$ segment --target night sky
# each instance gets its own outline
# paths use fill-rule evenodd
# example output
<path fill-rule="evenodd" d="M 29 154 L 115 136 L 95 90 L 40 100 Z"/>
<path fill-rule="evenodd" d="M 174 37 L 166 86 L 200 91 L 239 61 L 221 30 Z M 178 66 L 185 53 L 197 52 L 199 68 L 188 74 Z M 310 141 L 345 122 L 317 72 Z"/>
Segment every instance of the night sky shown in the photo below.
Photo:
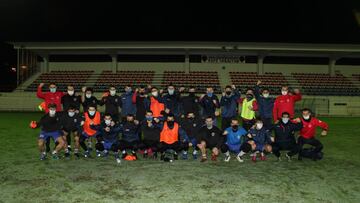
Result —
<path fill-rule="evenodd" d="M 337 43 L 360 44 L 360 27 L 353 14 L 353 10 L 360 10 L 360 0 L 338 1 L 306 1 L 302 0 L 294 1 L 264 1 L 252 0 L 247 2 L 243 1 L 235 1 L 240 3 L 235 4 L 230 1 L 194 1 L 190 2 L 176 1 L 126 1 L 99 1 L 95 3 L 87 1 L 31 0 L 0 0 L 0 67 L 1 71 L 16 63 L 15 52 L 11 50 L 11 46 L 5 45 L 5 41 L 229 41 L 252 42 Z"/>

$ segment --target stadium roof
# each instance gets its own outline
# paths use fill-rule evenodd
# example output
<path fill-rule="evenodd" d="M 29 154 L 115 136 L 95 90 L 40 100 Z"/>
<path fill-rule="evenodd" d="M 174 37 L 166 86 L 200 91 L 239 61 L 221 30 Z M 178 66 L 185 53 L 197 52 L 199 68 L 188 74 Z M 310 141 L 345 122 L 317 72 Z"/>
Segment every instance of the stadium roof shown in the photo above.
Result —
<path fill-rule="evenodd" d="M 267 43 L 245 42 L 181 42 L 177 41 L 157 42 L 122 42 L 118 41 L 108 42 L 97 42 L 7 42 L 13 45 L 15 49 L 28 49 L 40 55 L 77 54 L 148 54 L 225 54 L 233 55 L 236 54 L 250 55 L 295 56 L 324 56 L 347 57 L 360 57 L 360 45 L 338 44 L 321 44 L 287 43 Z"/>

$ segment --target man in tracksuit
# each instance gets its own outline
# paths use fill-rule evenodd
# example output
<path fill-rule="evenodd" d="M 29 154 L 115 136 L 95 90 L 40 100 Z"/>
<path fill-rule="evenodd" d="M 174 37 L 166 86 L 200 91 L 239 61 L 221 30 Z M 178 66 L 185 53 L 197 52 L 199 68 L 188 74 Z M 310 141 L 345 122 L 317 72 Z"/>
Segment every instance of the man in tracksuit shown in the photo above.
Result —
<path fill-rule="evenodd" d="M 222 129 L 223 131 L 229 127 L 231 127 L 230 126 L 232 119 L 236 118 L 237 116 L 237 108 L 238 104 L 237 102 L 240 97 L 240 92 L 237 90 L 236 89 L 235 85 L 231 85 L 233 86 L 226 86 L 225 91 L 226 92 L 223 92 L 220 102 L 222 119 Z"/>
<path fill-rule="evenodd" d="M 119 133 L 121 130 L 120 126 L 113 121 L 111 115 L 109 114 L 105 114 L 103 118 L 103 120 L 100 125 L 96 126 L 92 126 L 93 129 L 98 131 L 100 133 L 99 136 L 99 141 L 100 142 L 96 143 L 96 150 L 102 152 L 103 156 L 107 157 L 109 153 L 109 151 L 113 151 L 117 163 L 120 163 L 121 161 L 119 157 L 119 144 L 120 146 L 119 139 Z"/>
<path fill-rule="evenodd" d="M 212 87 L 207 87 L 206 91 L 206 95 L 202 95 L 199 102 L 203 109 L 202 114 L 202 119 L 206 119 L 208 117 L 212 117 L 212 118 L 214 125 L 217 125 L 217 121 L 216 116 L 218 116 L 218 112 L 216 112 L 216 109 L 220 107 L 219 101 L 218 97 L 214 94 L 214 91 Z"/>
<path fill-rule="evenodd" d="M 198 148 L 197 145 L 197 141 L 196 137 L 200 128 L 204 125 L 204 121 L 198 116 L 196 116 L 196 114 L 192 112 L 188 112 L 188 113 L 184 119 L 182 119 L 181 124 L 182 128 L 185 130 L 187 135 L 188 135 L 189 139 L 190 146 L 193 147 L 193 159 L 197 159 Z M 184 157 L 182 158 L 187 159 L 187 155 L 186 157 L 183 153 Z"/>
<path fill-rule="evenodd" d="M 181 109 L 180 107 L 182 115 L 186 116 L 187 115 L 191 112 L 195 114 L 196 117 L 198 117 L 200 113 L 199 108 L 199 97 L 195 95 L 195 87 L 189 87 L 189 94 L 186 96 L 184 96 L 180 97 Z"/>
<path fill-rule="evenodd" d="M 116 95 L 116 90 L 115 86 L 111 86 L 109 89 L 109 92 L 105 94 L 104 95 L 99 103 L 101 106 L 105 104 L 105 114 L 110 114 L 112 118 L 113 121 L 118 122 L 119 120 L 119 108 L 120 108 L 122 104 L 122 100 L 120 96 Z"/>
<path fill-rule="evenodd" d="M 163 95 L 163 99 L 167 113 L 172 112 L 170 113 L 174 114 L 175 118 L 179 118 L 180 116 L 180 95 L 175 89 L 174 85 L 170 84 L 167 89 L 167 94 L 165 94 Z"/>
<path fill-rule="evenodd" d="M 263 88 L 262 93 L 261 95 L 259 86 L 261 83 L 260 79 L 255 87 L 255 89 L 254 93 L 258 106 L 258 108 L 261 120 L 262 120 L 266 129 L 270 129 L 272 126 L 272 117 L 273 119 L 272 113 L 275 99 L 270 97 L 269 96 L 269 89 L 267 88 Z"/>
<path fill-rule="evenodd" d="M 161 130 L 160 135 L 160 145 L 159 149 L 161 153 L 161 160 L 162 160 L 166 161 L 165 156 L 165 152 L 171 149 L 174 153 L 173 154 L 174 161 L 178 159 L 178 152 L 183 151 L 183 153 L 187 153 L 189 147 L 188 138 L 185 131 L 180 126 L 176 121 L 175 123 L 175 118 L 173 114 L 169 113 L 166 118 L 166 119 L 160 127 Z"/>
<path fill-rule="evenodd" d="M 144 86 L 140 86 L 140 88 L 135 90 L 134 94 L 132 96 L 132 103 L 135 104 L 136 108 L 136 120 L 140 121 L 144 121 L 147 110 L 149 110 L 150 106 L 150 101 L 147 94 L 146 90 Z"/>
<path fill-rule="evenodd" d="M 229 152 L 234 152 L 238 155 L 239 155 L 242 142 L 243 138 L 243 136 L 247 135 L 247 131 L 243 128 L 239 126 L 239 121 L 235 118 L 234 117 L 231 121 L 231 126 L 225 129 L 224 133 L 222 134 L 226 136 L 226 140 L 224 144 L 222 145 L 221 150 L 225 155 L 225 159 L 224 160 L 225 162 L 229 162 L 231 157 Z M 239 162 L 243 162 L 243 161 L 240 156 L 235 157 L 237 158 Z"/>
<path fill-rule="evenodd" d="M 132 156 L 136 157 L 137 158 L 136 152 L 139 147 L 140 141 L 139 133 L 140 127 L 140 125 L 138 121 L 134 119 L 134 115 L 130 114 L 126 116 L 126 121 L 122 122 L 120 126 L 122 135 L 120 142 L 120 149 L 122 152 L 122 157 L 124 160 L 127 155 L 127 151 L 125 150 L 131 150 Z"/>
<path fill-rule="evenodd" d="M 68 85 L 67 88 L 67 94 L 64 95 L 61 99 L 61 100 L 63 107 L 63 111 L 68 111 L 69 107 L 71 106 L 75 108 L 75 112 L 79 114 L 81 102 L 81 96 L 75 94 L 74 86 L 72 85 Z"/>
<path fill-rule="evenodd" d="M 328 128 L 328 124 L 312 116 L 311 113 L 310 109 L 304 108 L 302 111 L 302 117 L 296 120 L 301 120 L 303 127 L 300 132 L 300 135 L 298 139 L 298 143 L 300 151 L 299 154 L 299 160 L 302 160 L 302 154 L 301 156 L 302 149 L 304 144 L 309 144 L 316 148 L 312 151 L 314 152 L 313 160 L 317 160 L 315 154 L 319 153 L 322 151 L 323 147 L 322 143 L 317 139 L 315 137 L 316 132 L 316 128 L 318 127 L 322 128 L 323 131 L 321 133 L 322 137 L 327 135 Z"/>
<path fill-rule="evenodd" d="M 266 160 L 265 153 L 265 152 L 270 153 L 272 150 L 272 148 L 270 144 L 272 143 L 273 139 L 271 136 L 271 132 L 263 127 L 263 123 L 261 120 L 257 120 L 255 124 L 255 127 L 250 129 L 248 134 L 248 138 L 252 139 L 255 143 L 256 147 L 255 148 L 254 153 L 252 157 L 252 161 L 256 162 L 256 158 L 258 151 L 260 154 L 260 158 L 262 161 Z"/>
<path fill-rule="evenodd" d="M 289 89 L 287 86 L 283 86 L 281 90 L 281 94 L 283 95 L 278 96 L 275 100 L 273 110 L 273 118 L 274 122 L 275 122 L 281 118 L 283 112 L 287 112 L 290 114 L 290 118 L 293 119 L 294 117 L 295 112 L 294 108 L 295 106 L 295 102 L 299 101 L 302 99 L 302 95 L 300 93 L 299 89 L 294 89 L 294 91 L 293 93 L 289 93 Z"/>
<path fill-rule="evenodd" d="M 81 100 L 84 112 L 87 112 L 89 107 L 92 106 L 94 106 L 97 110 L 97 105 L 101 102 L 94 96 L 93 95 L 93 89 L 89 87 L 83 87 L 82 90 L 82 95 Z"/>
<path fill-rule="evenodd" d="M 159 120 L 157 120 L 158 122 L 155 121 L 153 115 L 152 111 L 148 110 L 146 113 L 145 118 L 146 119 L 141 122 L 141 130 L 143 134 L 143 138 L 139 148 L 144 151 L 143 157 L 147 159 L 148 155 L 153 157 L 155 160 L 157 157 L 157 153 L 159 150 L 160 130 Z"/>
<path fill-rule="evenodd" d="M 136 114 L 136 106 L 133 102 L 132 100 L 133 94 L 131 85 L 126 85 L 125 88 L 125 93 L 121 95 L 121 109 L 122 107 L 121 114 L 122 118 L 124 118 L 125 119 L 129 114 L 134 115 Z"/>
<path fill-rule="evenodd" d="M 285 155 L 289 162 L 291 159 L 291 157 L 297 154 L 299 150 L 297 145 L 296 142 L 294 133 L 301 130 L 303 126 L 302 122 L 298 122 L 290 120 L 290 116 L 288 112 L 284 112 L 283 111 L 281 120 L 273 126 L 272 130 L 273 129 L 275 134 L 274 141 L 272 144 L 272 148 L 273 154 L 277 157 L 279 161 L 281 160 L 280 155 L 280 150 L 289 150 L 289 152 Z"/>

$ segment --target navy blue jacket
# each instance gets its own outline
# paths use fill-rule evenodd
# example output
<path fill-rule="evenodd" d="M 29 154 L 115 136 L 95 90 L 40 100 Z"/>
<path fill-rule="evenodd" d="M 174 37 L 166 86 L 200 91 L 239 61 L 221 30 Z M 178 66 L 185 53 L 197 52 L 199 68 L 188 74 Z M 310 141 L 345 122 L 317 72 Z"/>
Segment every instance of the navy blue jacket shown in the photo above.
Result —
<path fill-rule="evenodd" d="M 262 96 L 260 94 L 259 86 L 256 85 L 255 88 L 255 92 L 254 90 L 255 97 L 257 101 L 259 107 L 259 111 L 261 118 L 272 118 L 272 113 L 274 105 L 275 98 L 265 98 Z"/>
<path fill-rule="evenodd" d="M 131 114 L 135 115 L 136 113 L 136 103 L 135 105 L 132 101 L 132 94 L 131 92 L 129 93 L 125 93 L 121 95 L 121 99 L 122 107 L 121 105 L 122 110 L 121 111 L 121 115 L 124 117 L 129 114 Z"/>
<path fill-rule="evenodd" d="M 241 96 L 239 91 L 237 90 L 233 90 L 234 93 L 229 96 L 230 97 L 226 96 L 227 95 L 221 97 L 220 104 L 222 111 L 222 117 L 227 118 L 232 118 L 237 116 L 237 108 L 238 104 L 237 101 L 240 97 Z"/>

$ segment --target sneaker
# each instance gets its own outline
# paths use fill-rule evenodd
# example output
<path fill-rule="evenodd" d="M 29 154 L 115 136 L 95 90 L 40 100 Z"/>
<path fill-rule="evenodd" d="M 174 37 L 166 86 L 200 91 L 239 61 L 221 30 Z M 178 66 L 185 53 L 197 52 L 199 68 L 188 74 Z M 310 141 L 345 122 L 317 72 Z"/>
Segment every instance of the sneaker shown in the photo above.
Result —
<path fill-rule="evenodd" d="M 213 161 L 217 161 L 217 156 L 213 154 L 212 153 L 211 160 Z"/>
<path fill-rule="evenodd" d="M 52 158 L 55 160 L 58 160 L 59 159 L 59 155 L 58 157 L 57 153 L 53 153 L 55 154 L 52 154 Z"/>
<path fill-rule="evenodd" d="M 242 156 L 238 155 L 237 154 L 236 158 L 240 163 L 244 162 L 244 159 L 243 161 Z"/>
<path fill-rule="evenodd" d="M 291 160 L 291 156 L 290 156 L 286 153 L 285 155 L 288 161 L 290 162 Z"/>
<path fill-rule="evenodd" d="M 40 156 L 40 160 L 46 160 L 46 154 L 42 153 Z"/>
<path fill-rule="evenodd" d="M 72 151 L 71 146 L 69 144 L 67 149 L 70 151 Z"/>
<path fill-rule="evenodd" d="M 197 158 L 197 154 L 192 153 L 194 154 L 192 155 L 194 160 L 198 159 Z"/>
<path fill-rule="evenodd" d="M 101 152 L 97 150 L 96 151 L 96 155 L 97 157 L 101 157 Z"/>
<path fill-rule="evenodd" d="M 152 158 L 155 159 L 157 159 L 157 155 L 158 157 L 157 152 L 153 152 Z"/>
<path fill-rule="evenodd" d="M 126 159 L 125 158 L 127 155 L 127 153 L 122 153 L 122 159 Z"/>
<path fill-rule="evenodd" d="M 232 156 L 229 155 L 225 156 L 225 157 L 224 161 L 227 162 L 229 162 L 231 158 L 231 157 Z"/>
<path fill-rule="evenodd" d="M 84 157 L 87 158 L 91 157 L 90 156 L 90 152 L 89 151 L 85 151 L 84 153 Z"/>
<path fill-rule="evenodd" d="M 74 155 L 76 158 L 80 158 L 80 157 L 79 153 L 74 153 Z"/>
<path fill-rule="evenodd" d="M 146 152 L 143 153 L 143 158 L 147 158 L 148 157 L 148 153 Z"/>
<path fill-rule="evenodd" d="M 280 162 L 282 161 L 281 157 L 277 157 L 277 161 Z"/>
<path fill-rule="evenodd" d="M 138 158 L 136 152 L 132 152 L 132 154 L 136 159 L 137 161 Z"/>
<path fill-rule="evenodd" d="M 188 154 L 183 152 L 182 154 L 182 158 L 183 160 L 187 160 L 188 158 Z"/>
<path fill-rule="evenodd" d="M 260 158 L 261 161 L 265 161 L 266 160 L 266 156 L 265 155 L 261 155 Z"/>
<path fill-rule="evenodd" d="M 121 159 L 120 158 L 116 158 L 116 162 L 119 164 L 121 164 Z"/>
<path fill-rule="evenodd" d="M 202 156 L 200 161 L 202 162 L 206 162 L 207 161 L 207 157 L 206 156 Z"/>
<path fill-rule="evenodd" d="M 256 158 L 256 154 L 252 156 L 252 161 L 255 162 L 256 162 L 257 156 Z"/>
<path fill-rule="evenodd" d="M 109 154 L 109 152 L 103 152 L 103 157 L 107 158 Z"/>

